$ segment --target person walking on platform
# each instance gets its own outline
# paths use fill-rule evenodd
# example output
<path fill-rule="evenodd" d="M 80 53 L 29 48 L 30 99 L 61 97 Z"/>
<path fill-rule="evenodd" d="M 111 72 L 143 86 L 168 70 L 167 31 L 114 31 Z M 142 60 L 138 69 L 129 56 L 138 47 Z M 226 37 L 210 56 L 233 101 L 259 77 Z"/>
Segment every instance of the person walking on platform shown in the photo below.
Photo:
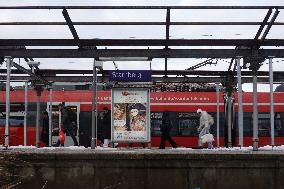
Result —
<path fill-rule="evenodd" d="M 49 119 L 48 112 L 44 111 L 43 113 L 42 124 L 43 129 L 42 127 L 41 137 L 41 140 L 45 145 L 47 148 L 49 145 Z"/>
<path fill-rule="evenodd" d="M 103 126 L 102 127 L 102 131 L 104 142 L 103 147 L 108 147 L 108 146 L 110 142 L 111 134 L 111 113 L 107 107 L 104 107 L 103 110 L 104 113 L 102 121 Z"/>
<path fill-rule="evenodd" d="M 77 139 L 74 134 L 74 127 L 70 117 L 70 113 L 68 113 L 68 111 L 72 111 L 73 110 L 69 110 L 65 107 L 65 103 L 64 102 L 61 104 L 59 104 L 59 111 L 61 111 L 61 126 L 64 132 L 65 133 L 66 133 L 71 136 L 72 139 L 74 143 L 74 146 L 78 146 L 78 142 Z M 60 140 L 58 140 L 55 146 L 59 146 L 60 144 Z"/>
<path fill-rule="evenodd" d="M 200 109 L 198 109 L 197 112 L 199 114 L 200 118 L 200 125 L 197 130 L 198 130 L 199 133 L 198 148 L 203 148 L 203 144 L 201 139 L 203 135 L 210 134 L 209 132 L 211 125 L 215 124 L 214 123 L 214 120 L 212 116 L 205 111 L 203 111 Z M 211 141 L 210 142 L 206 142 L 208 143 L 208 147 L 209 149 L 213 149 L 213 145 Z"/>
<path fill-rule="evenodd" d="M 166 112 L 163 112 L 162 118 L 161 133 L 161 141 L 159 149 L 165 149 L 165 145 L 166 141 L 169 141 L 173 148 L 177 148 L 177 145 L 175 141 L 171 138 L 170 133 L 172 126 L 172 121 L 170 120 L 168 111 L 164 111 Z"/>
<path fill-rule="evenodd" d="M 103 145 L 104 141 L 103 128 L 104 130 L 103 125 L 104 112 L 100 112 L 97 117 L 97 135 L 98 141 L 99 141 L 101 146 Z"/>

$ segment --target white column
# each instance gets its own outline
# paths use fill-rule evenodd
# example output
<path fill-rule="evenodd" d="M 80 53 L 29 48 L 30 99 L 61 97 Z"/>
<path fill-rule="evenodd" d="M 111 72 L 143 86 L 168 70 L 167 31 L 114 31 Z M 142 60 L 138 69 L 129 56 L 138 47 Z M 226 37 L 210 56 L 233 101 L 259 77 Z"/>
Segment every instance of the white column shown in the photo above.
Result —
<path fill-rule="evenodd" d="M 243 115 L 242 98 L 242 89 L 241 74 L 241 70 L 240 61 L 241 57 L 237 57 L 236 59 L 237 65 L 238 84 L 238 122 L 239 138 L 239 143 L 240 147 L 243 147 Z"/>
<path fill-rule="evenodd" d="M 6 116 L 5 133 L 5 145 L 6 147 L 9 146 L 9 126 L 10 110 L 10 77 L 12 62 L 12 58 L 9 56 L 5 57 L 6 59 L 7 74 L 6 83 Z"/>
<path fill-rule="evenodd" d="M 254 73 L 253 78 L 253 150 L 256 151 L 258 150 L 258 116 L 257 99 L 257 77 L 256 73 Z"/>
<path fill-rule="evenodd" d="M 273 91 L 273 73 L 272 58 L 274 57 L 269 57 L 269 70 L 270 86 L 270 116 L 271 132 L 271 145 L 274 146 L 275 144 L 274 137 L 275 139 L 274 126 L 274 108 Z"/>
<path fill-rule="evenodd" d="M 97 75 L 96 60 L 94 60 L 93 67 L 93 94 L 92 111 L 92 132 L 91 145 L 91 149 L 95 149 L 97 145 Z"/>
<path fill-rule="evenodd" d="M 28 83 L 26 80 L 25 85 L 25 92 L 24 96 L 25 102 L 25 106 L 24 121 L 24 146 L 27 146 L 27 120 L 28 104 Z"/>

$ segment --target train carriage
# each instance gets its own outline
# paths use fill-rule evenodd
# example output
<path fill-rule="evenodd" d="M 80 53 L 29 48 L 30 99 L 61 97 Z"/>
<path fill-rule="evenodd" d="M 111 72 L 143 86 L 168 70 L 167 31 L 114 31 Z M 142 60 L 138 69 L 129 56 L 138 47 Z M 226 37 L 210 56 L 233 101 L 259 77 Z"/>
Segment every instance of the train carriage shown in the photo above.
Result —
<path fill-rule="evenodd" d="M 150 99 L 151 125 L 151 145 L 158 147 L 160 140 L 160 128 L 162 113 L 165 109 L 170 112 L 170 116 L 174 123 L 172 131 L 173 138 L 179 146 L 189 147 L 193 147 L 197 146 L 198 135 L 197 128 L 199 125 L 199 118 L 195 111 L 199 108 L 208 112 L 214 117 L 215 122 L 210 131 L 216 136 L 216 117 L 217 105 L 216 92 L 150 92 Z M 53 91 L 53 117 L 52 121 L 53 135 L 53 141 L 57 141 L 58 133 L 55 132 L 59 125 L 59 121 L 58 103 L 65 102 L 71 109 L 77 113 L 77 130 L 76 135 L 79 139 L 80 143 L 84 145 L 90 145 L 91 125 L 92 91 L 84 90 L 77 90 L 75 91 Z M 11 91 L 11 107 L 10 130 L 10 145 L 23 145 L 24 121 L 24 90 Z M 258 101 L 259 121 L 258 125 L 259 139 L 259 146 L 270 145 L 270 114 L 269 93 L 258 93 Z M 275 144 L 279 145 L 284 143 L 284 92 L 274 92 L 275 130 Z M 243 93 L 244 129 L 244 145 L 248 146 L 252 145 L 252 93 Z M 28 95 L 27 132 L 28 145 L 35 145 L 36 102 L 36 94 L 33 90 L 29 90 Z M 5 91 L 1 91 L 0 100 L 0 134 L 1 138 L 0 143 L 4 145 L 5 117 Z M 98 94 L 98 111 L 102 111 L 103 107 L 111 107 L 111 91 L 100 91 Z M 225 122 L 223 94 L 220 94 L 220 145 L 224 147 Z M 234 104 L 234 122 L 233 135 L 234 143 L 238 144 L 238 136 L 237 119 L 238 103 L 237 94 L 234 94 L 235 99 Z M 48 91 L 43 91 L 40 101 L 40 105 L 41 111 L 48 110 L 50 104 Z M 71 140 L 66 143 L 72 144 Z"/>

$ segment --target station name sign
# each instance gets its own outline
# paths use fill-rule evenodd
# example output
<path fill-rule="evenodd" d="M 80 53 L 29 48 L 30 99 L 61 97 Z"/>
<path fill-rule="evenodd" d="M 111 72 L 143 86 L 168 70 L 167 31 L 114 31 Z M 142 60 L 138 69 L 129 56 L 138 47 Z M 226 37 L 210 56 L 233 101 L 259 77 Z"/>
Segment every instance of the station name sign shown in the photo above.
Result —
<path fill-rule="evenodd" d="M 149 70 L 110 70 L 109 73 L 109 81 L 113 81 L 128 82 L 151 82 L 151 71 Z"/>

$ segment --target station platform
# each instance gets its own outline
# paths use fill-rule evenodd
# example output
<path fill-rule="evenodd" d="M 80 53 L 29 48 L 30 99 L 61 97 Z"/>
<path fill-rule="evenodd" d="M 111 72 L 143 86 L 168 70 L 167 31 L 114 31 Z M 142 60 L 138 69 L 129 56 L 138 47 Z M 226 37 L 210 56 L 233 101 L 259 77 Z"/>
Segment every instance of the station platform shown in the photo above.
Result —
<path fill-rule="evenodd" d="M 105 148 L 91 149 L 87 149 L 83 147 L 51 148 L 19 147 L 11 147 L 6 150 L 5 148 L 0 148 L 0 163 L 1 173 L 6 175 L 5 179 L 1 181 L 3 187 L 13 183 L 18 188 L 43 188 L 86 188 L 121 188 L 126 189 L 134 188 L 138 189 L 159 188 L 174 188 L 191 189 L 195 188 L 208 189 L 215 188 L 222 189 L 228 188 L 232 189 L 247 188 L 266 188 L 281 189 L 284 185 L 284 150 L 281 148 L 268 149 L 268 147 L 258 151 L 253 151 L 249 148 L 233 148 L 229 149 L 223 148 L 210 150 L 206 149 L 199 150 L 186 148 L 168 149 L 160 150 L 155 148 L 149 149 Z"/>

